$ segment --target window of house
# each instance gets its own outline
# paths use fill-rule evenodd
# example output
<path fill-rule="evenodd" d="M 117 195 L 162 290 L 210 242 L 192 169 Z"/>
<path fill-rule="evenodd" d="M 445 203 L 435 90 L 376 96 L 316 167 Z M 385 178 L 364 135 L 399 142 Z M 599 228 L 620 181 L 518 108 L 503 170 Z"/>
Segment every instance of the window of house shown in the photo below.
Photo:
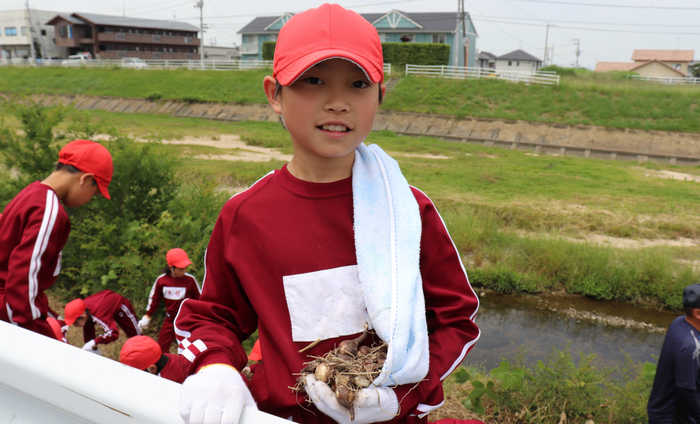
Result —
<path fill-rule="evenodd" d="M 681 69 L 681 64 L 675 63 L 674 62 L 673 67 L 674 69 L 679 70 Z"/>
<path fill-rule="evenodd" d="M 41 36 L 45 36 L 47 35 L 47 31 L 45 29 L 41 29 Z"/>
<path fill-rule="evenodd" d="M 400 41 L 403 42 L 414 42 L 415 36 L 415 34 L 402 34 L 400 38 Z"/>
<path fill-rule="evenodd" d="M 92 38 L 93 36 L 92 31 L 92 27 L 86 27 L 84 31 L 84 37 L 82 38 Z"/>
<path fill-rule="evenodd" d="M 17 28 L 15 27 L 6 27 L 5 30 L 5 35 L 8 36 L 17 36 Z"/>
<path fill-rule="evenodd" d="M 26 27 L 21 27 L 21 34 L 22 36 L 26 36 L 28 32 L 28 28 Z"/>
<path fill-rule="evenodd" d="M 106 45 L 102 44 L 100 44 L 98 48 L 99 48 L 99 50 L 104 51 L 108 50 L 106 49 Z"/>
<path fill-rule="evenodd" d="M 59 29 L 59 35 L 62 37 L 66 37 L 67 35 L 67 27 L 65 26 L 61 26 L 57 29 Z"/>
<path fill-rule="evenodd" d="M 445 44 L 446 42 L 446 34 L 433 34 L 432 37 L 432 43 L 440 43 Z"/>
<path fill-rule="evenodd" d="M 516 66 L 519 66 L 520 62 L 518 60 L 516 63 Z"/>
<path fill-rule="evenodd" d="M 512 66 L 512 61 L 508 61 L 508 66 Z"/>

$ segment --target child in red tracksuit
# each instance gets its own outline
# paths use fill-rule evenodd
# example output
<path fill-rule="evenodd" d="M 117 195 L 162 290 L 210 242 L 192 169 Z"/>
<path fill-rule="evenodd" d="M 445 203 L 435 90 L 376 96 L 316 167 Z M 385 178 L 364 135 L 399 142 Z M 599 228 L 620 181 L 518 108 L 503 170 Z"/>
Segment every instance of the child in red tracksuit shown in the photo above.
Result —
<path fill-rule="evenodd" d="M 181 304 L 184 299 L 199 299 L 201 289 L 195 277 L 186 272 L 188 266 L 192 264 L 184 250 L 179 248 L 174 248 L 167 252 L 166 256 L 167 266 L 162 275 L 157 278 L 150 292 L 146 313 L 138 324 L 142 330 L 148 326 L 161 301 L 164 300 L 166 313 L 158 338 L 158 342 L 163 353 L 169 352 L 170 346 L 175 339 L 173 322 Z"/>
<path fill-rule="evenodd" d="M 47 297 L 44 292 L 53 285 L 61 269 L 61 252 L 69 236 L 71 225 L 64 207 L 78 207 L 86 204 L 98 193 L 109 199 L 108 187 L 113 175 L 112 157 L 105 147 L 98 143 L 86 140 L 74 140 L 61 148 L 55 169 L 46 179 L 32 183 L 20 192 L 6 207 L 0 218 L 0 320 L 8 322 L 52 338 L 56 337 L 46 319 L 51 315 Z"/>
<path fill-rule="evenodd" d="M 377 147 L 364 145 L 385 90 L 381 44 L 376 28 L 361 16 L 338 5 L 327 4 L 292 16 L 282 27 L 277 40 L 272 76 L 264 77 L 263 87 L 269 102 L 289 132 L 294 151 L 291 161 L 230 199 L 219 214 L 205 254 L 205 279 L 200 300 L 184 300 L 174 323 L 181 355 L 191 361 L 190 374 L 182 386 L 180 412 L 185 423 L 222 422 L 238 424 L 244 407 L 254 408 L 300 424 L 343 423 L 363 424 L 380 422 L 427 423 L 427 414 L 444 403 L 442 381 L 460 365 L 481 334 L 474 321 L 479 302 L 470 285 L 459 254 L 435 206 L 425 193 L 408 185 L 396 162 Z M 353 404 L 355 415 L 339 403 L 329 386 L 310 375 L 303 381 L 306 395 L 291 390 L 309 358 L 325 355 L 341 342 L 356 338 L 370 322 L 376 335 L 364 338 L 363 346 L 382 341 L 388 343 L 387 368 L 370 387 L 359 390 Z M 258 329 L 263 359 L 247 385 L 239 373 L 248 361 L 242 342 Z M 371 196 L 362 197 L 372 190 L 384 190 L 383 203 L 393 207 L 375 208 Z M 393 303 L 393 297 L 385 294 L 390 287 L 398 299 L 410 298 L 416 302 Z M 386 256 L 396 254 L 403 266 L 392 267 Z M 397 377 L 397 384 L 386 384 L 381 380 Z M 365 190 L 357 189 L 355 183 L 369 182 Z M 392 314 L 411 315 L 391 322 Z M 396 226 L 385 223 L 393 218 L 400 219 Z M 403 337 L 409 328 L 415 338 Z M 392 278 L 374 278 L 390 273 Z M 375 230 L 372 220 L 382 224 Z M 367 201 L 356 207 L 359 199 Z"/>
<path fill-rule="evenodd" d="M 65 322 L 68 326 L 72 325 L 83 328 L 84 342 L 83 349 L 94 353 L 101 354 L 98 345 L 111 343 L 117 340 L 119 336 L 119 326 L 129 338 L 141 334 L 137 324 L 136 315 L 130 301 L 121 295 L 110 290 L 103 290 L 84 299 L 76 299 L 66 304 L 64 315 Z M 101 335 L 96 337 L 95 324 L 99 325 L 105 332 Z"/>
<path fill-rule="evenodd" d="M 189 363 L 186 359 L 178 355 L 167 353 L 163 353 L 158 343 L 148 336 L 136 336 L 127 340 L 122 347 L 120 354 L 120 362 L 133 367 L 150 373 L 177 383 L 183 383 L 188 374 Z"/>

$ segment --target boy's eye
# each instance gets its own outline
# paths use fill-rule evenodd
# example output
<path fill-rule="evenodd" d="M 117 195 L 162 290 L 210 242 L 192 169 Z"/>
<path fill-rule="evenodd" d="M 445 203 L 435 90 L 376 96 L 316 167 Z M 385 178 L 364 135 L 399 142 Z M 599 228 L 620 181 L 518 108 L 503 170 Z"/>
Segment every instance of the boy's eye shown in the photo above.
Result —
<path fill-rule="evenodd" d="M 369 86 L 369 85 L 367 82 L 363 81 L 359 80 L 361 81 L 355 81 L 352 86 L 355 88 L 365 88 Z"/>
<path fill-rule="evenodd" d="M 320 78 L 316 77 L 309 77 L 305 79 L 305 81 L 313 85 L 316 85 L 323 84 L 323 82 Z"/>

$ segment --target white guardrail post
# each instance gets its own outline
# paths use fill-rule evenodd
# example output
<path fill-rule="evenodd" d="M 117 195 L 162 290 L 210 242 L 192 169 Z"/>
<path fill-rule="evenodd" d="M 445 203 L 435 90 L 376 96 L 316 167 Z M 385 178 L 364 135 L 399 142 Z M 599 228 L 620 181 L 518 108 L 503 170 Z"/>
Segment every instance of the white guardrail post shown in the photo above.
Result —
<path fill-rule="evenodd" d="M 86 423 L 113 424 L 156 423 L 179 424 L 183 422 L 179 414 L 179 408 L 181 385 L 46 337 L 0 321 L 0 338 L 3 342 L 3 347 L 0 351 L 0 423 L 31 424 L 63 424 Z M 244 408 L 241 424 L 283 424 L 289 421 L 249 408 Z"/>

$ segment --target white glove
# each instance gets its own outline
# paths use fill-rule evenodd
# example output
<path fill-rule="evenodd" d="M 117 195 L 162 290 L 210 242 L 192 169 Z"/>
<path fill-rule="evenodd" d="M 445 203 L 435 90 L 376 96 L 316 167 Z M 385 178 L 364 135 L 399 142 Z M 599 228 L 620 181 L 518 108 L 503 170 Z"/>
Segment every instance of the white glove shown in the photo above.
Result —
<path fill-rule="evenodd" d="M 250 392 L 238 371 L 227 365 L 217 364 L 202 368 L 198 373 L 187 378 L 183 384 L 181 395 L 180 414 L 186 424 L 238 424 L 243 410 L 244 406 L 250 407 L 257 410 L 257 406 Z"/>
<path fill-rule="evenodd" d="M 141 320 L 139 321 L 137 325 L 138 325 L 139 329 L 144 330 L 142 329 L 147 328 L 150 323 L 151 319 L 147 316 L 143 316 Z"/>
<path fill-rule="evenodd" d="M 355 416 L 352 424 L 364 424 L 388 421 L 397 417 L 399 409 L 399 403 L 395 392 L 391 388 L 371 386 L 358 391 L 353 404 Z M 347 424 L 351 423 L 349 410 L 338 403 L 335 394 L 327 384 L 316 380 L 315 375 L 311 374 L 306 377 L 305 389 L 311 400 L 319 410 L 340 424 Z"/>
<path fill-rule="evenodd" d="M 95 344 L 95 340 L 93 339 L 88 342 L 84 345 L 82 349 L 98 355 L 102 355 L 102 351 L 98 348 L 97 348 Z"/>

